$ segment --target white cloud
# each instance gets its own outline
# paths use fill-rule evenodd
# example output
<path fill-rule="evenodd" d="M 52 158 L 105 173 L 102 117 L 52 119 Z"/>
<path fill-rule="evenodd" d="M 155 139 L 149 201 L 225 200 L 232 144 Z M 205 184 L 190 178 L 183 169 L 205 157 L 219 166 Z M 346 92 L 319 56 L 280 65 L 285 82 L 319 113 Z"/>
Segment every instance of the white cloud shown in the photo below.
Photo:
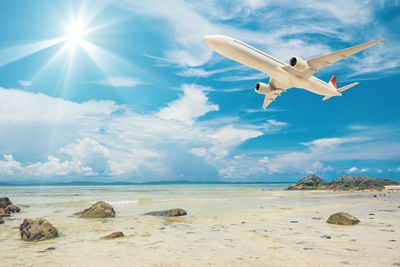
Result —
<path fill-rule="evenodd" d="M 30 81 L 23 80 L 19 80 L 18 83 L 20 86 L 26 87 L 31 86 L 32 82 Z"/>
<path fill-rule="evenodd" d="M 143 84 L 143 82 L 135 78 L 131 77 L 108 77 L 107 79 L 91 82 L 90 83 L 94 84 L 98 84 L 106 86 L 117 87 L 133 87 L 140 84 Z"/>
<path fill-rule="evenodd" d="M 181 98 L 170 103 L 167 107 L 163 108 L 159 111 L 158 116 L 164 119 L 172 119 L 184 122 L 189 125 L 193 125 L 194 121 L 198 118 L 202 116 L 211 111 L 219 111 L 219 106 L 209 102 L 206 93 L 211 88 L 194 85 L 184 84 L 181 88 L 184 94 Z"/>
<path fill-rule="evenodd" d="M 314 140 L 311 142 L 306 143 L 302 143 L 303 145 L 317 147 L 321 148 L 324 147 L 329 147 L 331 148 L 341 144 L 358 142 L 365 141 L 369 139 L 370 138 L 364 137 L 351 137 L 347 138 L 323 138 Z"/>
<path fill-rule="evenodd" d="M 231 68 L 227 68 L 212 70 L 205 70 L 201 68 L 187 68 L 182 71 L 177 73 L 177 75 L 188 77 L 207 77 L 212 76 L 212 75 L 239 69 L 237 68 L 239 67 L 229 67 Z"/>
<path fill-rule="evenodd" d="M 378 139 L 371 139 L 371 131 L 362 132 L 356 137 L 323 138 L 314 140 L 310 142 L 301 143 L 308 148 L 299 151 L 279 153 L 274 157 L 270 157 L 270 162 L 266 164 L 269 171 L 273 173 L 290 172 L 313 170 L 324 171 L 323 162 L 341 161 L 350 160 L 381 160 L 398 158 L 400 154 L 399 150 L 400 144 L 395 142 L 384 143 Z M 359 169 L 354 167 L 349 170 L 351 172 L 369 172 L 368 168 Z"/>
<path fill-rule="evenodd" d="M 358 172 L 360 170 L 358 168 L 354 166 L 355 167 L 351 167 L 348 171 L 350 173 Z"/>
<path fill-rule="evenodd" d="M 20 172 L 22 170 L 22 166 L 21 165 L 19 162 L 15 161 L 12 155 L 3 155 L 4 160 L 0 160 L 0 174 L 3 175 L 13 175 Z"/>
<path fill-rule="evenodd" d="M 175 178 L 182 174 L 187 178 L 199 179 L 203 177 L 218 177 L 218 170 L 231 166 L 231 161 L 227 158 L 237 146 L 250 139 L 281 129 L 285 123 L 272 120 L 262 123 L 249 125 L 243 124 L 239 118 L 225 117 L 221 119 L 208 119 L 200 122 L 196 120 L 211 111 L 217 110 L 218 106 L 209 102 L 206 92 L 213 89 L 191 85 L 182 86 L 183 94 L 165 108 L 154 114 L 139 114 L 122 105 L 118 105 L 111 101 L 92 101 L 77 103 L 37 93 L 0 88 L 0 147 L 6 147 L 4 160 L 0 160 L 0 174 L 4 177 L 58 177 L 89 176 L 132 177 L 136 179 L 160 179 Z M 251 159 L 243 159 L 240 155 L 233 160 L 243 162 Z M 257 172 L 253 167 L 252 172 L 242 172 L 242 176 Z"/>

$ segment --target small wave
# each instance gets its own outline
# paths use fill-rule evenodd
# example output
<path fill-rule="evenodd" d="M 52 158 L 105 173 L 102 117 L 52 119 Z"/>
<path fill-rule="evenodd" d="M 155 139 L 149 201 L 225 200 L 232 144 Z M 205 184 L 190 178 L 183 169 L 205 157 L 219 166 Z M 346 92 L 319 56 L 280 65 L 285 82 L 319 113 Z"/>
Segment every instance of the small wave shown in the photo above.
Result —
<path fill-rule="evenodd" d="M 109 201 L 105 201 L 111 205 L 119 206 L 123 205 L 136 204 L 138 203 L 138 200 L 136 199 L 132 199 L 134 200 L 123 200 Z M 97 202 L 98 201 L 92 201 L 93 204 Z"/>

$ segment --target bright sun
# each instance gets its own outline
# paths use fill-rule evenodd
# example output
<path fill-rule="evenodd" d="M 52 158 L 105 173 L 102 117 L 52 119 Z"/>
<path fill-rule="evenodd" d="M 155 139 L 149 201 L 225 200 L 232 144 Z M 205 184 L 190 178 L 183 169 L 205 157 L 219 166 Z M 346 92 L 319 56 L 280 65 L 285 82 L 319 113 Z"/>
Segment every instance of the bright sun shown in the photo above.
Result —
<path fill-rule="evenodd" d="M 85 36 L 84 26 L 82 23 L 74 22 L 67 28 L 67 33 L 68 33 L 67 37 L 68 41 L 71 45 L 75 45 L 80 44 L 83 40 L 84 34 Z"/>

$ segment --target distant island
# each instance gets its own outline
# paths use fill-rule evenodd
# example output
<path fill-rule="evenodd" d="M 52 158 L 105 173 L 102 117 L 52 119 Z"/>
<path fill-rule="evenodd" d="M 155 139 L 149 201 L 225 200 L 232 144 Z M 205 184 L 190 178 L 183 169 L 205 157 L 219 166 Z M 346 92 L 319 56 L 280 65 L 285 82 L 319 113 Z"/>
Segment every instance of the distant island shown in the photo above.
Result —
<path fill-rule="evenodd" d="M 348 175 L 340 176 L 334 180 L 326 182 L 319 177 L 314 174 L 312 174 L 300 180 L 294 184 L 289 186 L 286 190 L 381 190 L 385 189 L 385 186 L 396 185 L 400 185 L 400 182 L 395 180 L 378 178 L 374 178 L 366 176 L 354 176 Z"/>

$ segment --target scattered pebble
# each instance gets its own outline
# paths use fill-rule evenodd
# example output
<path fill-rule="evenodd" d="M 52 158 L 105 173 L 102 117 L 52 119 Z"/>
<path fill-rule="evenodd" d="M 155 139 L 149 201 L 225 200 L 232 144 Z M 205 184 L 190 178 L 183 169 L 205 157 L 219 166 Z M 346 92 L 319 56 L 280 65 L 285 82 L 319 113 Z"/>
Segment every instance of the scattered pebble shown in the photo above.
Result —
<path fill-rule="evenodd" d="M 304 250 L 313 250 L 313 248 L 309 248 L 305 247 L 305 248 L 302 249 Z"/>
<path fill-rule="evenodd" d="M 331 236 L 329 235 L 321 235 L 321 238 L 331 239 Z"/>
<path fill-rule="evenodd" d="M 291 223 L 298 223 L 298 221 L 294 220 L 292 221 L 289 222 Z"/>
<path fill-rule="evenodd" d="M 390 242 L 397 242 L 397 241 L 393 239 L 394 240 L 390 240 Z"/>
<path fill-rule="evenodd" d="M 48 247 L 46 250 L 48 251 L 57 249 L 54 247 Z"/>

